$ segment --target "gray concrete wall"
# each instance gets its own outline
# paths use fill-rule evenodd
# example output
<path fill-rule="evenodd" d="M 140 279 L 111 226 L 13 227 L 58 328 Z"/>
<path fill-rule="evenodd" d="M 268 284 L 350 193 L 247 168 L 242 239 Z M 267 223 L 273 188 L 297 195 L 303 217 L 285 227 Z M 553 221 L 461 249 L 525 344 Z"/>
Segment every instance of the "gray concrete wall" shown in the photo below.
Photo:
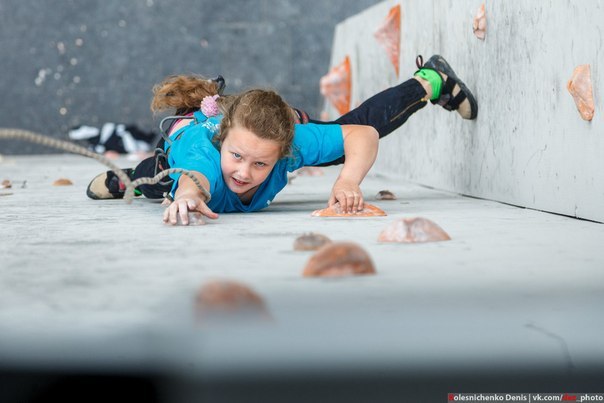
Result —
<path fill-rule="evenodd" d="M 341 23 L 336 30 L 332 64 L 339 63 L 347 53 L 351 56 L 353 84 L 352 105 L 356 105 L 377 91 L 407 79 L 415 72 L 414 56 L 422 53 L 426 59 L 436 52 L 444 55 L 477 96 L 481 108 L 476 122 L 463 121 L 456 115 L 428 105 L 398 131 L 382 142 L 376 170 L 396 177 L 455 192 L 593 220 L 604 221 L 604 170 L 602 164 L 604 137 L 602 90 L 604 83 L 604 66 L 602 22 L 604 15 L 604 1 L 486 1 L 488 28 L 485 41 L 478 40 L 472 33 L 472 18 L 482 2 L 478 0 L 434 1 L 401 0 L 383 2 Z M 401 4 L 403 12 L 401 34 L 401 78 L 397 79 L 386 54 L 371 35 L 394 4 Z M 566 85 L 575 67 L 581 64 L 590 64 L 594 91 L 595 115 L 591 123 L 581 119 Z"/>
<path fill-rule="evenodd" d="M 234 92 L 253 86 L 267 86 L 277 89 L 289 102 L 316 114 L 320 106 L 319 79 L 327 71 L 335 23 L 378 2 L 374 0 L 295 1 L 291 0 L 201 0 L 90 0 L 82 1 L 70 0 L 43 2 L 31 0 L 1 0 L 0 5 L 0 87 L 3 96 L 0 111 L 0 127 L 14 127 L 32 130 L 57 137 L 65 137 L 68 128 L 81 124 L 95 125 L 110 121 L 136 123 L 147 129 L 156 127 L 148 108 L 152 85 L 169 74 L 198 73 L 210 76 L 221 74 L 227 79 L 227 91 Z M 31 144 L 0 141 L 0 153 L 55 152 Z"/>

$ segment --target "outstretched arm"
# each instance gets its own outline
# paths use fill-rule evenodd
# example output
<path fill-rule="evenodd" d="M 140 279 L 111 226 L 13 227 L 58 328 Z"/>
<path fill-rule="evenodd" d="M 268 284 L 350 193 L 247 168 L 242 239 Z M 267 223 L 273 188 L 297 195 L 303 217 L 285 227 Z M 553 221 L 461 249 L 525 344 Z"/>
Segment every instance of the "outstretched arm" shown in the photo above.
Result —
<path fill-rule="evenodd" d="M 342 128 L 344 143 L 345 161 L 342 169 L 333 187 L 328 203 L 329 206 L 339 202 L 343 212 L 355 212 L 364 209 L 364 202 L 360 186 L 362 181 L 372 166 L 377 156 L 379 135 L 377 131 L 371 126 L 355 125 L 343 125 Z"/>
<path fill-rule="evenodd" d="M 189 225 L 188 215 L 188 211 L 198 211 L 208 218 L 214 219 L 218 218 L 218 214 L 214 213 L 206 204 L 205 197 L 192 179 L 185 175 L 181 175 L 175 195 L 174 201 L 164 210 L 163 221 L 169 224 L 173 225 L 177 224 L 177 216 L 179 216 L 183 225 Z M 191 171 L 206 190 L 210 191 L 210 187 L 209 182 L 203 174 L 195 171 Z"/>

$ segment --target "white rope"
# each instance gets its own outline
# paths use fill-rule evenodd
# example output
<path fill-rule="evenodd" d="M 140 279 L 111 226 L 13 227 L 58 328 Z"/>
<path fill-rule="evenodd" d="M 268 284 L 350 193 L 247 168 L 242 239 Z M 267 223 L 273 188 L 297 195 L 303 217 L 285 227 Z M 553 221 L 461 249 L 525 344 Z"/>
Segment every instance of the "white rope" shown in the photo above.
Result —
<path fill-rule="evenodd" d="M 80 146 L 67 141 L 56 139 L 38 134 L 27 130 L 10 128 L 0 128 L 0 139 L 17 139 L 58 149 L 92 158 L 96 160 L 110 168 L 126 186 L 124 198 L 126 203 L 130 204 L 134 197 L 134 189 L 141 184 L 156 184 L 163 178 L 168 175 L 174 173 L 180 173 L 185 175 L 192 179 L 195 184 L 206 198 L 205 203 L 209 202 L 211 198 L 211 194 L 204 188 L 194 174 L 187 170 L 178 168 L 173 168 L 165 170 L 161 172 L 152 178 L 146 177 L 131 181 L 127 174 L 120 168 L 111 161 L 105 157 Z"/>

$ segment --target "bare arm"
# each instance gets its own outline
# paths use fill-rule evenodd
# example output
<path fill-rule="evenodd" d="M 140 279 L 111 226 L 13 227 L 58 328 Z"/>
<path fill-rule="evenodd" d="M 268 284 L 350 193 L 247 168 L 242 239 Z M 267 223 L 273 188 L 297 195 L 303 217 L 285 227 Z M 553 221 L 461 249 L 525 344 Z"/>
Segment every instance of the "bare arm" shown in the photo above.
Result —
<path fill-rule="evenodd" d="M 188 225 L 188 211 L 198 211 L 207 217 L 214 219 L 218 218 L 218 214 L 214 213 L 206 204 L 205 197 L 192 179 L 185 175 L 181 175 L 179 181 L 179 185 L 175 193 L 174 201 L 168 206 L 164 212 L 163 219 L 164 222 L 174 225 L 177 223 L 177 216 L 180 216 L 181 221 L 184 225 Z M 191 171 L 206 190 L 211 191 L 209 182 L 203 174 L 195 171 Z"/>
<path fill-rule="evenodd" d="M 332 189 L 328 203 L 329 207 L 338 201 L 344 212 L 355 212 L 364 209 L 364 200 L 360 189 L 360 185 L 363 180 L 375 161 L 377 155 L 379 136 L 376 130 L 372 126 L 354 125 L 343 125 L 342 129 L 344 141 L 345 161 L 342 169 Z"/>

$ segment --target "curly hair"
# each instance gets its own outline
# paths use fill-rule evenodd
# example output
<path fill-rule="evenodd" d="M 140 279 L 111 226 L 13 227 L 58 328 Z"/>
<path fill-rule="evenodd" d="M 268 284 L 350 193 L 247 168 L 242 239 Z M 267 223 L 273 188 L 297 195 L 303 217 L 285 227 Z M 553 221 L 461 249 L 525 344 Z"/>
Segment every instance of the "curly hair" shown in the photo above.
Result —
<path fill-rule="evenodd" d="M 153 96 L 151 103 L 151 109 L 154 113 L 172 109 L 176 110 L 176 114 L 180 115 L 189 113 L 199 109 L 200 104 L 204 97 L 218 94 L 218 89 L 219 85 L 216 81 L 197 75 L 174 75 L 166 78 L 160 83 L 155 85 L 152 90 Z"/>
<path fill-rule="evenodd" d="M 275 141 L 280 145 L 280 158 L 291 154 L 291 146 L 293 142 L 295 122 L 291 109 L 281 96 L 272 90 L 260 89 L 251 89 L 240 94 L 219 97 L 217 101 L 223 115 L 219 132 L 214 140 L 220 144 L 225 140 L 231 128 L 238 126 L 246 129 L 254 133 L 260 138 Z M 153 87 L 153 99 L 151 103 L 151 111 L 156 112 L 173 109 L 180 115 L 189 113 L 199 110 L 200 104 L 204 97 L 218 94 L 218 84 L 201 76 L 193 75 L 180 75 L 169 77 Z"/>

